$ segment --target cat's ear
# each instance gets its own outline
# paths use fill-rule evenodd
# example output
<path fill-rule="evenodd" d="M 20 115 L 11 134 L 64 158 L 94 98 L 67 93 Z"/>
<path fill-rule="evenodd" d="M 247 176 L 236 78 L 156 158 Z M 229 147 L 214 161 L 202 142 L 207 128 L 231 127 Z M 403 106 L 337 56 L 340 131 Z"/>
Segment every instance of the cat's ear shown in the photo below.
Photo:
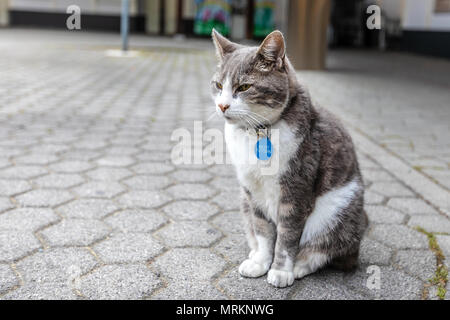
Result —
<path fill-rule="evenodd" d="M 285 43 L 283 35 L 280 31 L 277 30 L 270 33 L 264 40 L 260 46 L 257 52 L 259 57 L 263 60 L 263 66 L 265 66 L 265 69 L 271 69 L 272 67 L 276 67 L 280 68 L 284 65 L 285 53 Z"/>
<path fill-rule="evenodd" d="M 222 61 L 225 55 L 231 53 L 237 49 L 239 45 L 234 43 L 227 39 L 218 32 L 213 28 L 212 33 L 212 38 L 216 49 L 216 53 L 220 61 Z"/>

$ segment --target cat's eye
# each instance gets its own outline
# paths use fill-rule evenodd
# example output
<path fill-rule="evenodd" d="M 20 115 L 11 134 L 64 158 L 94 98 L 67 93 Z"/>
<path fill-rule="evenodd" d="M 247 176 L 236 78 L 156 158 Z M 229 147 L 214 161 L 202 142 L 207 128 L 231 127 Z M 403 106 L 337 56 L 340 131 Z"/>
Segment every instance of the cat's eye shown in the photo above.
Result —
<path fill-rule="evenodd" d="M 240 86 L 237 89 L 238 92 L 243 92 L 248 90 L 251 86 L 250 84 L 244 84 Z"/>
<path fill-rule="evenodd" d="M 215 82 L 216 88 L 220 90 L 222 90 L 222 88 L 223 88 L 221 83 L 217 82 Z"/>

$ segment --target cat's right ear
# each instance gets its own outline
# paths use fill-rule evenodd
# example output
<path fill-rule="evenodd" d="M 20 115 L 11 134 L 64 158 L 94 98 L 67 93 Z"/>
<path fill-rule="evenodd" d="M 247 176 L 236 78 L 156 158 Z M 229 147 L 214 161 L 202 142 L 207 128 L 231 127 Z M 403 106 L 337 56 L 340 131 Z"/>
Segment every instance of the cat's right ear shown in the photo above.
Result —
<path fill-rule="evenodd" d="M 212 37 L 216 50 L 216 54 L 220 62 L 222 62 L 225 55 L 231 53 L 237 49 L 238 45 L 234 43 L 227 39 L 218 32 L 213 28 L 212 33 Z"/>

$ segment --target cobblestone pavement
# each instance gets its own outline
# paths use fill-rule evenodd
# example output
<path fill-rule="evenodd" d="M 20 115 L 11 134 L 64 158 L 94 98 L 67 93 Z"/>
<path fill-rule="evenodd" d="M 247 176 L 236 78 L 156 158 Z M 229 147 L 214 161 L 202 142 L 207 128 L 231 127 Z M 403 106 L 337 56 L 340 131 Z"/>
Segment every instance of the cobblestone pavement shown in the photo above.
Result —
<path fill-rule="evenodd" d="M 296 282 L 288 289 L 274 289 L 264 279 L 245 279 L 238 276 L 237 267 L 248 253 L 238 211 L 238 188 L 232 167 L 224 165 L 173 165 L 170 159 L 172 131 L 181 127 L 192 129 L 193 121 L 202 120 L 204 129 L 223 126 L 216 118 L 207 121 L 213 111 L 208 85 L 215 63 L 211 45 L 205 41 L 183 42 L 142 37 L 132 37 L 132 44 L 144 50 L 136 58 L 113 58 L 105 56 L 105 50 L 117 44 L 115 35 L 3 29 L 0 33 L 0 299 L 180 299 L 228 299 L 436 299 L 437 287 L 429 283 L 437 271 L 437 251 L 431 251 L 427 235 L 415 229 L 418 225 L 436 239 L 444 255 L 450 256 L 450 169 L 449 129 L 450 117 L 450 62 L 393 53 L 385 54 L 362 52 L 330 52 L 328 72 L 300 72 L 299 76 L 309 87 L 315 99 L 337 114 L 345 121 L 355 140 L 367 188 L 366 208 L 372 224 L 362 244 L 359 270 L 346 274 L 327 269 Z M 380 275 L 380 289 L 369 285 L 376 275 Z"/>

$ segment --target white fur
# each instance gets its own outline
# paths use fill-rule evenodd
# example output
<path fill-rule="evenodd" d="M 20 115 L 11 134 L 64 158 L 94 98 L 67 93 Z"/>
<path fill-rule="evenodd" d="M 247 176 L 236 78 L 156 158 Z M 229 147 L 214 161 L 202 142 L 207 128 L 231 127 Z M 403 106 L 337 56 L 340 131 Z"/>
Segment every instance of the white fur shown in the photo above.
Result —
<path fill-rule="evenodd" d="M 253 251 L 251 255 L 250 254 L 248 259 L 241 263 L 239 270 L 240 274 L 246 277 L 259 277 L 267 273 L 269 269 L 272 262 L 273 256 L 273 245 L 271 240 L 259 235 L 256 235 L 256 239 L 258 244 L 257 250 Z"/>
<path fill-rule="evenodd" d="M 281 190 L 279 183 L 280 176 L 288 170 L 288 164 L 290 160 L 295 154 L 301 141 L 296 137 L 293 131 L 284 120 L 279 120 L 272 128 L 272 132 L 277 131 L 278 139 L 272 139 L 273 155 L 269 160 L 262 161 L 257 159 L 254 150 L 255 144 L 257 140 L 255 134 L 242 128 L 235 124 L 225 123 L 225 137 L 230 157 L 237 170 L 237 176 L 240 184 L 247 188 L 252 194 L 252 199 L 258 207 L 262 209 L 269 219 L 275 223 L 277 223 L 278 210 Z M 276 162 L 278 170 L 272 174 L 265 174 L 264 170 L 273 165 Z"/>
<path fill-rule="evenodd" d="M 269 284 L 270 284 L 276 287 L 280 287 L 283 288 L 292 285 L 294 281 L 294 273 L 291 271 L 287 271 L 281 270 L 271 269 L 268 274 L 267 280 Z"/>
<path fill-rule="evenodd" d="M 334 228 L 339 221 L 342 209 L 349 205 L 355 194 L 355 192 L 360 188 L 359 183 L 353 180 L 345 185 L 330 191 L 316 199 L 315 207 L 313 212 L 308 218 L 305 225 L 300 242 L 301 245 L 305 244 L 314 239 L 318 235 Z"/>
<path fill-rule="evenodd" d="M 314 272 L 327 263 L 329 259 L 327 255 L 322 253 L 314 252 L 309 254 L 306 258 L 296 261 L 294 268 L 294 275 L 297 280 L 305 276 Z"/>

